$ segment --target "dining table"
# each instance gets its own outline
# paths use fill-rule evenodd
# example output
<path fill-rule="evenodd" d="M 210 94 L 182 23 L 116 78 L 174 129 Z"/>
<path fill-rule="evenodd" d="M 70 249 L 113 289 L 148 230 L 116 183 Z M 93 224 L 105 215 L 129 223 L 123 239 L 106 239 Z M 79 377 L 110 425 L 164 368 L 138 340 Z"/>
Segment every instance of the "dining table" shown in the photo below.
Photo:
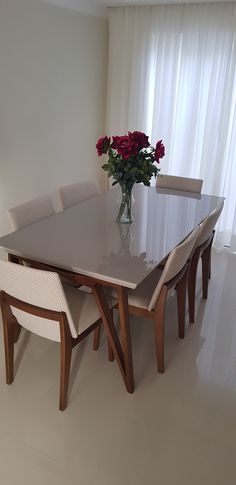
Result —
<path fill-rule="evenodd" d="M 116 220 L 121 200 L 120 188 L 116 186 L 87 200 L 13 232 L 0 238 L 0 245 L 8 254 L 11 261 L 19 262 L 19 258 L 37 267 L 57 271 L 65 277 L 72 278 L 73 284 L 84 285 L 92 289 L 117 362 L 128 393 L 134 393 L 134 379 L 128 299 L 128 293 L 133 290 L 151 274 L 177 245 L 187 237 L 222 201 L 222 197 L 186 192 L 167 190 L 136 184 L 133 191 L 132 207 L 134 222 L 130 224 L 118 224 Z M 120 329 L 120 339 L 115 326 L 106 299 L 105 287 L 111 287 L 116 290 Z"/>

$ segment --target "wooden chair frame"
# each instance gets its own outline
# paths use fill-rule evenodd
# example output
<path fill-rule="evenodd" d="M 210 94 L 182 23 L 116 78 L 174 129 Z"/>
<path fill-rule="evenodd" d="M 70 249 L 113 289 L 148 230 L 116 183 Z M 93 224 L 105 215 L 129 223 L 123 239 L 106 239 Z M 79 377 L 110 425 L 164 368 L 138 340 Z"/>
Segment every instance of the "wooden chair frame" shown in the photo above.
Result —
<path fill-rule="evenodd" d="M 168 292 L 175 287 L 177 295 L 178 323 L 179 336 L 182 340 L 185 336 L 185 323 L 186 301 L 187 283 L 189 268 L 189 260 L 187 262 L 180 272 L 171 280 L 163 284 L 154 309 L 150 311 L 147 309 L 132 305 L 128 306 L 130 314 L 143 317 L 152 320 L 154 327 L 155 343 L 157 367 L 159 373 L 164 373 L 165 368 L 164 365 L 164 328 L 166 304 Z M 108 354 L 110 362 L 111 361 L 115 360 L 112 351 L 108 341 Z"/>
<path fill-rule="evenodd" d="M 209 238 L 201 245 L 196 248 L 193 255 L 191 259 L 189 272 L 188 283 L 188 291 L 189 313 L 189 317 L 190 323 L 194 323 L 195 319 L 195 306 L 196 284 L 197 270 L 200 256 L 202 260 L 202 293 L 203 299 L 207 299 L 208 295 L 208 286 L 209 280 L 211 276 L 211 250 L 215 232 L 214 229 Z"/>
<path fill-rule="evenodd" d="M 84 285 L 91 288 L 97 303 L 101 316 L 100 324 L 94 328 L 94 334 L 93 349 L 97 351 L 99 344 L 99 340 L 101 323 L 103 322 L 106 332 L 109 345 L 113 353 L 113 360 L 115 358 L 126 387 L 128 393 L 134 393 L 134 380 L 131 341 L 129 320 L 128 303 L 127 290 L 123 287 L 102 280 L 79 274 L 42 263 L 23 256 L 20 256 L 9 253 L 8 256 L 9 261 L 20 264 L 25 262 L 34 268 L 49 271 L 57 272 L 63 280 L 77 287 Z M 122 346 L 119 340 L 113 320 L 113 311 L 109 307 L 104 293 L 103 286 L 111 287 L 116 289 L 119 306 L 120 323 L 122 338 Z"/>
<path fill-rule="evenodd" d="M 12 307 L 39 317 L 52 320 L 59 324 L 61 340 L 60 343 L 61 350 L 60 367 L 60 383 L 59 404 L 59 408 L 62 412 L 66 408 L 67 404 L 70 369 L 71 361 L 72 349 L 86 337 L 102 323 L 101 317 L 96 322 L 75 338 L 71 336 L 68 320 L 65 312 L 60 312 L 47 309 L 30 304 L 16 298 L 1 290 L 0 295 L 0 301 L 3 319 L 4 340 L 5 354 L 6 378 L 7 384 L 12 384 L 14 377 L 14 345 L 18 339 L 22 328 L 13 314 L 11 308 Z"/>

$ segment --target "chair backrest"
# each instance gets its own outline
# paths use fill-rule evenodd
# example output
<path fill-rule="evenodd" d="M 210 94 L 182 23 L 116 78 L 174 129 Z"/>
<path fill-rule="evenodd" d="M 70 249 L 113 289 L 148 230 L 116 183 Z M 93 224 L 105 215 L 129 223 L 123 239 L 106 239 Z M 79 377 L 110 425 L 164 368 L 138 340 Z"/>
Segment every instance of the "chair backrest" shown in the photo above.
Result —
<path fill-rule="evenodd" d="M 44 271 L 2 260 L 0 260 L 0 289 L 11 296 L 25 302 L 48 310 L 52 310 L 66 313 L 72 337 L 76 338 L 78 334 L 75 327 L 59 275 L 57 273 Z M 55 341 L 60 341 L 60 331 L 59 324 L 52 320 L 43 318 L 21 310 L 11 306 L 12 312 L 21 326 L 36 334 Z"/>
<path fill-rule="evenodd" d="M 62 208 L 64 209 L 77 204 L 95 196 L 99 193 L 99 188 L 96 180 L 87 180 L 87 181 L 75 183 L 70 185 L 64 186 L 59 188 L 59 194 L 61 202 Z"/>
<path fill-rule="evenodd" d="M 211 235 L 214 228 L 219 218 L 222 211 L 224 205 L 224 201 L 222 201 L 218 206 L 218 207 L 211 212 L 209 216 L 205 218 L 202 224 L 202 230 L 196 242 L 196 246 L 200 246 L 201 245 L 208 240 Z"/>
<path fill-rule="evenodd" d="M 197 239 L 202 229 L 201 224 L 180 244 L 171 251 L 168 258 L 164 268 L 161 276 L 155 289 L 150 301 L 148 309 L 150 311 L 154 309 L 159 295 L 162 288 L 165 283 L 173 279 L 182 270 L 191 254 L 194 247 Z"/>
<path fill-rule="evenodd" d="M 157 178 L 156 184 L 158 188 L 164 188 L 176 190 L 187 191 L 191 192 L 198 193 L 200 194 L 201 192 L 203 181 L 202 179 L 188 178 L 184 177 L 161 174 L 160 173 Z"/>
<path fill-rule="evenodd" d="M 45 196 L 27 202 L 7 210 L 13 230 L 16 230 L 33 223 L 50 216 L 55 213 L 53 205 L 50 196 Z"/>

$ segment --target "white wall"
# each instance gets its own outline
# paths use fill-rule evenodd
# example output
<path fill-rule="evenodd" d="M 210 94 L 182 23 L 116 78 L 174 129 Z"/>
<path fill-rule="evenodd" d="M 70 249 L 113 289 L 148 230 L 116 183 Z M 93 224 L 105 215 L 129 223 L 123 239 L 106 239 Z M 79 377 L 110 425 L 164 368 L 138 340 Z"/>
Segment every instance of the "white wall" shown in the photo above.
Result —
<path fill-rule="evenodd" d="M 0 235 L 10 231 L 7 208 L 47 193 L 55 194 L 58 186 L 87 178 L 97 178 L 102 189 L 105 187 L 105 177 L 96 154 L 95 144 L 99 136 L 103 135 L 105 128 L 108 27 L 106 19 L 84 14 L 45 4 L 37 0 L 0 0 Z"/>

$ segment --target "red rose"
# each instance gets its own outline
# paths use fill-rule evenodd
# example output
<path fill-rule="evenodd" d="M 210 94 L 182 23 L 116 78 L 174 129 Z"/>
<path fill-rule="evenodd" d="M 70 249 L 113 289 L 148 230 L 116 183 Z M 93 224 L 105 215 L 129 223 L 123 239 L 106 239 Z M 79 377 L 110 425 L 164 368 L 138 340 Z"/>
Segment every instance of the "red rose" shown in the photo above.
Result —
<path fill-rule="evenodd" d="M 164 157 L 165 153 L 165 148 L 162 142 L 162 140 L 161 140 L 157 142 L 155 152 L 155 159 L 159 164 L 159 159 Z"/>
<path fill-rule="evenodd" d="M 112 139 L 113 140 L 112 143 L 111 147 L 114 149 L 117 149 L 119 142 L 119 141 L 121 137 L 119 136 L 113 136 Z"/>
<path fill-rule="evenodd" d="M 98 156 L 101 156 L 102 154 L 106 154 L 107 152 L 110 147 L 110 137 L 104 136 L 99 139 L 96 145 L 97 152 Z"/>
<path fill-rule="evenodd" d="M 140 150 L 144 148 L 146 148 L 151 145 L 150 144 L 148 140 L 148 136 L 144 133 L 137 131 L 133 131 L 135 132 L 128 132 L 129 136 L 133 136 L 132 137 L 134 141 L 137 145 L 138 149 Z"/>
<path fill-rule="evenodd" d="M 129 135 L 118 137 L 117 136 L 118 140 L 115 140 L 117 152 L 121 156 L 126 160 L 130 158 L 133 155 L 137 154 L 137 144 L 134 139 L 131 133 Z"/>

